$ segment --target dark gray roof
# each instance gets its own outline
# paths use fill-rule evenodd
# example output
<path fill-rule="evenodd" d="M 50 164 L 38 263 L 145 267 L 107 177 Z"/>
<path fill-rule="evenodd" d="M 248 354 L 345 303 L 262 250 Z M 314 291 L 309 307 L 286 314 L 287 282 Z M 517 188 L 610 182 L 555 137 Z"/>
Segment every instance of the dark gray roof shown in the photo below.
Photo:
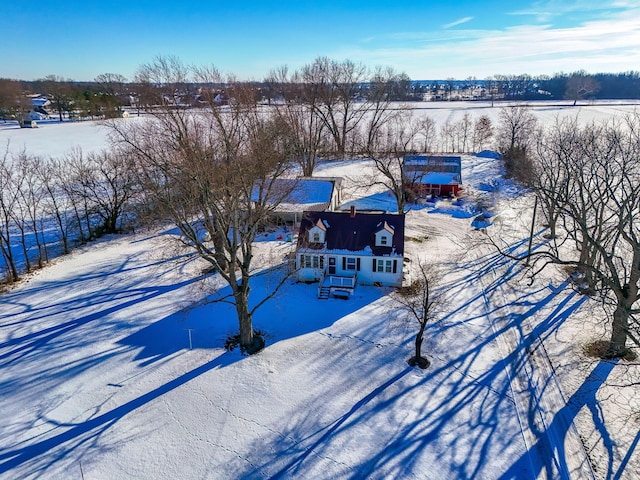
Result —
<path fill-rule="evenodd" d="M 379 256 L 388 255 L 392 253 L 403 255 L 404 247 L 405 214 L 355 212 L 353 218 L 350 212 L 325 212 L 305 211 L 302 218 L 298 238 L 298 248 L 338 250 L 344 250 L 356 252 L 366 251 L 369 246 L 372 255 Z M 320 219 L 326 227 L 326 245 L 309 243 L 308 232 Z M 394 231 L 391 246 L 375 246 L 375 233 L 385 228 L 385 223 Z"/>

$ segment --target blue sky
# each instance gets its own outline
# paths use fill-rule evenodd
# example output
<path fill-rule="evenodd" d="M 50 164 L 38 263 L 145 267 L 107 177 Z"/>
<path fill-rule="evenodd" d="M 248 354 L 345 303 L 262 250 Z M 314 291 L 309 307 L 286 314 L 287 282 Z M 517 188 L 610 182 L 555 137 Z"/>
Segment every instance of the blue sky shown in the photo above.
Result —
<path fill-rule="evenodd" d="M 90 80 L 100 73 L 119 73 L 131 79 L 139 66 L 159 55 L 175 55 L 187 64 L 214 65 L 223 72 L 244 79 L 261 80 L 271 69 L 284 65 L 293 70 L 323 55 L 338 60 L 350 59 L 371 66 L 388 65 L 405 72 L 413 79 L 482 78 L 496 74 L 551 74 L 582 69 L 592 73 L 640 70 L 640 0 L 611 0 L 607 2 L 544 0 L 539 1 L 471 0 L 433 2 L 408 0 L 326 1 L 245 1 L 231 2 L 160 0 L 0 0 L 0 77 L 32 80 L 52 74 L 76 80 Z"/>

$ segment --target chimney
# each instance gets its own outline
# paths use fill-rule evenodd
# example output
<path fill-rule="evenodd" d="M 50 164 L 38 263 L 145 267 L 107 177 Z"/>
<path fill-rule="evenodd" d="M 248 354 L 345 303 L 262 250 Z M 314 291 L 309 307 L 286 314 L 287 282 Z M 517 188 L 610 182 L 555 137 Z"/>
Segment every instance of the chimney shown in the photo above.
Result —
<path fill-rule="evenodd" d="M 356 212 L 355 207 L 353 204 L 350 208 L 350 218 L 355 218 Z"/>

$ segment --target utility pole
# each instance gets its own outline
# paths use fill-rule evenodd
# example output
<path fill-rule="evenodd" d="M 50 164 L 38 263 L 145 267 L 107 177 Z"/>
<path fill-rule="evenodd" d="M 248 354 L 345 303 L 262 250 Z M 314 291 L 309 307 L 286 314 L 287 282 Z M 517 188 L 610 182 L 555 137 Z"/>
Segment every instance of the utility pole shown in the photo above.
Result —
<path fill-rule="evenodd" d="M 538 198 L 536 194 L 533 213 L 532 224 L 531 222 L 530 236 L 528 245 L 527 258 L 525 264 L 525 266 L 529 266 L 530 260 L 531 251 L 535 225 L 536 214 L 538 202 Z"/>

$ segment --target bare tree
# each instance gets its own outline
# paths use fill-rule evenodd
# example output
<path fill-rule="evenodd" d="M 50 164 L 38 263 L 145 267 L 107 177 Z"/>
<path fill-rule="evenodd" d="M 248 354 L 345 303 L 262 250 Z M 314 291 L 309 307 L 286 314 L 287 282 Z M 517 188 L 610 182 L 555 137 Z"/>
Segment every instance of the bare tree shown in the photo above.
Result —
<path fill-rule="evenodd" d="M 116 150 L 112 152 L 103 151 L 98 153 L 90 153 L 85 160 L 80 150 L 69 166 L 71 168 L 70 187 L 66 185 L 65 190 L 71 194 L 70 198 L 81 197 L 87 216 L 93 214 L 100 218 L 101 223 L 100 230 L 104 233 L 119 233 L 123 214 L 134 194 L 138 191 L 133 162 L 122 152 Z M 91 238 L 91 226 L 87 218 L 87 227 Z"/>
<path fill-rule="evenodd" d="M 411 121 L 411 112 L 404 112 L 395 116 L 376 131 L 376 135 L 365 149 L 366 154 L 374 163 L 376 174 L 370 183 L 374 185 L 383 185 L 392 193 L 396 201 L 398 213 L 404 213 L 407 202 L 407 184 L 409 180 L 404 174 L 404 156 L 413 151 L 414 143 L 418 131 L 419 125 Z"/>
<path fill-rule="evenodd" d="M 525 105 L 514 105 L 512 106 L 502 107 L 499 112 L 500 122 L 498 126 L 497 137 L 497 141 L 499 150 L 502 154 L 505 162 L 505 167 L 508 174 L 520 180 L 527 180 L 531 173 L 528 155 L 537 123 L 536 119 L 530 111 L 529 107 Z"/>
<path fill-rule="evenodd" d="M 592 97 L 600 90 L 600 84 L 595 78 L 589 75 L 584 71 L 579 71 L 574 73 L 568 78 L 566 83 L 565 98 L 573 101 L 574 107 L 579 99 L 580 100 Z"/>
<path fill-rule="evenodd" d="M 27 97 L 25 89 L 20 81 L 8 79 L 0 79 L 0 113 L 5 122 L 9 118 L 17 120 L 21 128 L 24 127 L 24 121 L 27 113 L 32 107 L 30 99 Z"/>
<path fill-rule="evenodd" d="M 128 103 L 126 86 L 127 80 L 125 76 L 115 73 L 104 73 L 95 77 L 94 81 L 99 85 L 101 92 L 105 97 L 105 100 L 111 110 L 120 113 L 122 110 L 122 105 Z"/>
<path fill-rule="evenodd" d="M 486 115 L 482 115 L 477 118 L 473 126 L 472 143 L 472 147 L 475 152 L 478 152 L 484 149 L 489 141 L 493 136 L 493 125 L 491 119 Z"/>
<path fill-rule="evenodd" d="M 320 156 L 326 154 L 329 145 L 325 136 L 326 126 L 317 113 L 321 99 L 320 94 L 320 89 L 306 77 L 304 71 L 294 73 L 290 78 L 286 66 L 272 72 L 268 78 L 268 83 L 273 91 L 282 98 L 282 102 L 272 103 L 279 117 L 288 130 L 291 138 L 293 155 L 295 160 L 299 165 L 304 176 L 312 176 L 318 160 Z"/>
<path fill-rule="evenodd" d="M 17 195 L 16 201 L 11 215 L 14 223 L 20 235 L 20 241 L 24 258 L 26 271 L 30 272 L 32 268 L 30 252 L 35 245 L 37 253 L 36 259 L 38 268 L 41 268 L 46 260 L 46 251 L 42 225 L 43 217 L 41 208 L 43 193 L 38 177 L 39 159 L 28 156 L 24 150 L 13 157 L 12 169 L 15 173 L 13 177 L 13 188 Z"/>
<path fill-rule="evenodd" d="M 63 113 L 71 110 L 73 101 L 74 93 L 72 86 L 72 80 L 65 80 L 64 78 L 54 75 L 50 75 L 38 81 L 38 82 L 42 90 L 40 93 L 45 94 L 58 114 L 61 123 L 63 120 Z"/>
<path fill-rule="evenodd" d="M 8 145 L 0 161 L 0 250 L 5 262 L 8 275 L 7 280 L 14 282 L 19 280 L 19 272 L 13 249 L 13 212 L 18 199 L 18 194 L 14 184 L 16 180 L 9 156 Z"/>
<path fill-rule="evenodd" d="M 428 153 L 434 151 L 436 142 L 437 132 L 437 127 L 436 123 L 434 119 L 428 116 L 425 116 L 418 120 L 419 127 L 420 125 L 419 133 L 423 140 L 422 152 Z"/>
<path fill-rule="evenodd" d="M 326 127 L 333 140 L 336 154 L 340 156 L 346 155 L 350 135 L 354 134 L 358 126 L 366 114 L 368 108 L 365 102 L 361 101 L 361 86 L 367 79 L 367 68 L 350 60 L 340 62 L 324 57 L 319 57 L 312 64 L 304 66 L 301 73 L 306 82 L 311 83 L 321 97 L 321 101 L 317 105 L 315 111 Z"/>
<path fill-rule="evenodd" d="M 533 174 L 530 185 L 536 194 L 538 198 L 549 229 L 548 237 L 554 240 L 557 236 L 557 226 L 564 207 L 564 202 L 567 197 L 574 162 L 580 150 L 580 144 L 579 133 L 576 119 L 567 118 L 563 120 L 557 119 L 550 129 L 538 136 L 532 155 Z"/>
<path fill-rule="evenodd" d="M 496 99 L 500 98 L 502 93 L 502 88 L 501 83 L 498 78 L 489 76 L 485 80 L 485 94 L 491 101 L 491 107 L 494 107 L 494 103 Z"/>
<path fill-rule="evenodd" d="M 454 125 L 455 145 L 455 152 L 467 152 L 470 145 L 473 131 L 473 122 L 469 113 L 466 111 L 462 118 Z"/>
<path fill-rule="evenodd" d="M 65 189 L 68 167 L 65 162 L 58 159 L 49 159 L 42 167 L 37 170 L 39 181 L 44 193 L 43 204 L 43 213 L 52 217 L 55 222 L 64 254 L 69 253 L 70 249 L 70 230 L 73 223 L 70 215 L 69 208 L 70 201 Z"/>
<path fill-rule="evenodd" d="M 443 150 L 449 152 L 455 152 L 456 133 L 456 129 L 455 124 L 450 121 L 448 118 L 440 128 L 440 145 Z"/>
<path fill-rule="evenodd" d="M 629 338 L 640 346 L 640 325 L 631 321 L 640 311 L 637 304 L 640 299 L 640 232 L 637 227 L 640 223 L 640 113 L 625 118 L 624 122 L 611 122 L 607 124 L 591 125 L 577 132 L 580 148 L 572 148 L 566 162 L 568 185 L 558 181 L 559 192 L 554 191 L 553 182 L 537 193 L 556 199 L 567 240 L 574 242 L 578 251 L 561 241 L 553 242 L 535 252 L 531 257 L 543 260 L 541 268 L 550 263 L 565 265 L 588 275 L 593 293 L 597 293 L 605 304 L 612 305 L 613 311 L 609 323 L 611 334 L 607 357 L 622 357 L 627 353 L 626 342 Z M 546 141 L 553 144 L 550 151 L 562 151 L 562 144 L 567 142 L 567 134 L 551 135 Z M 553 155 L 552 160 L 565 161 L 563 156 Z M 574 123 L 563 128 L 577 128 Z"/>
<path fill-rule="evenodd" d="M 289 139 L 278 124 L 277 119 L 262 111 L 256 103 L 258 96 L 254 87 L 226 80 L 229 103 L 224 109 L 209 102 L 210 108 L 198 110 L 177 109 L 168 104 L 148 121 L 134 124 L 115 120 L 109 124 L 120 148 L 134 159 L 139 179 L 147 197 L 157 211 L 170 217 L 180 230 L 184 244 L 213 266 L 229 286 L 231 292 L 220 300 L 234 304 L 239 324 L 241 348 L 249 353 L 261 348 L 265 340 L 253 335 L 253 314 L 276 290 L 259 301 L 249 304 L 250 281 L 257 273 L 253 264 L 253 242 L 259 230 L 278 205 L 290 192 L 280 190 L 277 180 L 289 172 L 291 155 Z M 176 87 L 174 80 L 187 78 L 186 71 L 180 63 L 173 63 L 167 70 L 167 63 L 157 60 L 142 67 L 148 78 L 164 79 Z M 220 84 L 223 78 L 215 68 L 196 70 L 194 79 L 202 85 Z M 166 82 L 153 82 L 159 88 Z"/>
<path fill-rule="evenodd" d="M 366 140 L 365 144 L 367 148 L 373 145 L 379 129 L 393 118 L 398 113 L 391 108 L 391 101 L 398 93 L 398 84 L 407 81 L 408 77 L 403 73 L 397 73 L 392 67 L 384 67 L 378 66 L 374 70 L 372 75 L 368 83 L 367 102 L 368 113 L 364 125 Z"/>
<path fill-rule="evenodd" d="M 436 319 L 441 303 L 441 294 L 437 289 L 438 272 L 435 266 L 420 260 L 417 266 L 417 276 L 409 286 L 399 288 L 393 297 L 401 306 L 409 320 L 417 322 L 418 328 L 414 342 L 414 355 L 409 358 L 408 362 L 409 366 L 417 366 L 422 369 L 430 367 L 430 362 L 422 353 L 422 348 L 426 327 Z"/>

